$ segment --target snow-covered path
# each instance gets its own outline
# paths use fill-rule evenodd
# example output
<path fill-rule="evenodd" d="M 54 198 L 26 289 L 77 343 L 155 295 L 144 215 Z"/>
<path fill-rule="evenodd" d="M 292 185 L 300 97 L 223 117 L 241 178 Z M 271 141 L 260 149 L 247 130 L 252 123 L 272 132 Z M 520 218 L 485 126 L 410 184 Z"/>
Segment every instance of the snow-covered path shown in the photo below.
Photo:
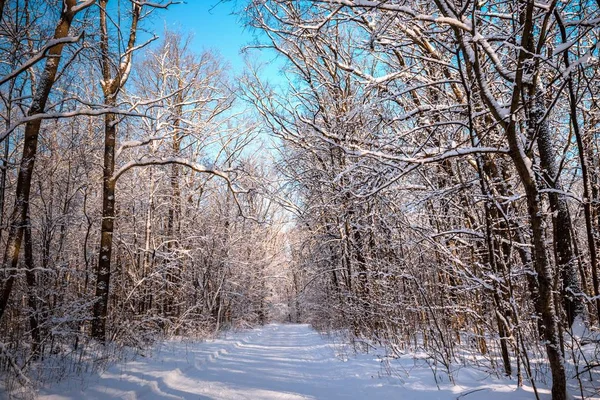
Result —
<path fill-rule="evenodd" d="M 342 360 L 335 356 L 335 347 L 307 325 L 273 325 L 232 335 L 228 338 L 200 343 L 169 342 L 151 356 L 111 367 L 101 374 L 77 379 L 70 378 L 53 387 L 44 389 L 39 394 L 39 398 L 47 400 L 88 399 L 253 399 L 332 399 L 454 399 L 474 390 L 479 396 L 474 393 L 465 398 L 478 398 L 485 393 L 485 398 L 532 398 L 531 393 L 521 391 L 515 392 L 504 383 L 495 387 L 488 382 L 484 389 L 446 385 L 439 391 L 434 383 L 429 368 L 414 368 L 402 383 L 399 379 L 384 376 L 377 354 L 369 354 Z"/>
<path fill-rule="evenodd" d="M 169 343 L 150 358 L 143 358 L 110 368 L 99 376 L 89 377 L 82 383 L 70 379 L 39 394 L 41 399 L 142 399 L 319 399 L 397 399 L 400 388 L 387 378 L 379 379 L 380 365 L 375 359 L 350 359 L 347 363 L 335 357 L 333 346 L 307 325 L 278 325 L 274 324 L 224 339 L 198 344 Z"/>

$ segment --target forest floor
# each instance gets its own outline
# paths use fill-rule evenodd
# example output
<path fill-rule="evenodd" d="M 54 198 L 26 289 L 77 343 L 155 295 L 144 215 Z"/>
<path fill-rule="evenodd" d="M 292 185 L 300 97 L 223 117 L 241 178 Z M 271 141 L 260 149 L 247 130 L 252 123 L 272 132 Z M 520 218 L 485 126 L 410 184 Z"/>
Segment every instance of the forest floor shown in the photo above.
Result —
<path fill-rule="evenodd" d="M 449 383 L 447 379 L 436 384 L 430 366 L 413 355 L 394 360 L 392 364 L 382 362 L 383 351 L 372 350 L 367 354 L 354 355 L 350 348 L 321 335 L 307 325 L 270 324 L 262 328 L 234 333 L 222 339 L 195 343 L 180 341 L 170 341 L 162 344 L 151 352 L 130 361 L 114 365 L 103 372 L 69 377 L 59 383 L 42 388 L 38 393 L 38 398 L 47 400 L 88 399 L 253 399 L 402 399 L 483 399 L 487 400 L 506 399 L 533 399 L 534 395 L 528 387 L 517 389 L 514 381 L 498 380 L 485 373 L 469 368 L 462 368 L 455 374 L 456 384 Z M 541 389 L 542 398 L 549 399 L 548 391 Z"/>

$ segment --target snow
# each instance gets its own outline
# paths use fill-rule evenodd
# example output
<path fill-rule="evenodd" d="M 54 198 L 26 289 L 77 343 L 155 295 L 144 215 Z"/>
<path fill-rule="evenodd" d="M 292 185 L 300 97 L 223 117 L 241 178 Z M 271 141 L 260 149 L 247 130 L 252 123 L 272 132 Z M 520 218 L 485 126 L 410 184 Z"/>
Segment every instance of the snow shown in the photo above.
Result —
<path fill-rule="evenodd" d="M 197 343 L 178 341 L 165 342 L 145 357 L 113 366 L 102 373 L 83 376 L 74 376 L 39 391 L 38 398 L 43 400 L 96 399 L 273 399 L 422 399 L 426 400 L 441 399 L 532 399 L 534 395 L 529 388 L 517 389 L 516 382 L 491 378 L 488 373 L 464 367 L 454 373 L 457 385 L 453 385 L 438 372 L 438 390 L 432 371 L 425 361 L 413 353 L 387 363 L 383 351 L 373 350 L 367 354 L 353 355 L 348 346 L 341 346 L 315 332 L 307 325 L 270 324 L 262 328 L 233 334 L 226 338 Z M 542 398 L 549 398 L 548 390 L 542 390 Z M 391 377 L 386 371 L 392 371 Z"/>
<path fill-rule="evenodd" d="M 571 41 L 557 45 L 552 54 L 553 57 L 565 51 L 577 43 L 577 40 L 573 40 Z"/>

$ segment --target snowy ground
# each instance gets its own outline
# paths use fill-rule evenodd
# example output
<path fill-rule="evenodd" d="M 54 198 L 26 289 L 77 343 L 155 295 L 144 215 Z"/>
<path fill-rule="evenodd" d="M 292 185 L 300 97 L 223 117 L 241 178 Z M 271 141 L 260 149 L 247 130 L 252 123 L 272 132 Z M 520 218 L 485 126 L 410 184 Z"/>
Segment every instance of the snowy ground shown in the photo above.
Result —
<path fill-rule="evenodd" d="M 411 357 L 398 361 L 395 370 L 400 372 L 397 377 L 387 377 L 377 351 L 343 359 L 336 356 L 341 349 L 318 334 L 307 325 L 281 325 L 273 324 L 263 328 L 239 333 L 224 339 L 198 343 L 169 342 L 149 356 L 111 367 L 102 374 L 73 377 L 40 391 L 38 398 L 48 400 L 89 399 L 253 399 L 403 399 L 483 399 L 487 400 L 506 399 L 533 399 L 533 393 L 526 388 L 517 390 L 513 382 L 495 381 L 484 373 L 465 368 L 458 372 L 456 386 L 443 381 L 438 389 L 427 366 Z M 547 390 L 544 398 L 550 399 Z"/>

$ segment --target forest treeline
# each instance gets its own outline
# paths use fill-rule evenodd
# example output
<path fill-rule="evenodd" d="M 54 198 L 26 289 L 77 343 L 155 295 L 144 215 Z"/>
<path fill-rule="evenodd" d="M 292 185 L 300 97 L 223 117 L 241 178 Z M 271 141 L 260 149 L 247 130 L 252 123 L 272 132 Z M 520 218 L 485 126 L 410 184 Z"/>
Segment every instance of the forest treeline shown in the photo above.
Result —
<path fill-rule="evenodd" d="M 472 364 L 534 387 L 540 382 L 551 384 L 553 399 L 567 399 L 569 392 L 588 398 L 600 391 L 600 293 L 598 249 L 600 245 L 600 122 L 599 99 L 600 3 L 588 0 L 558 2 L 443 0 L 252 0 L 236 2 L 242 21 L 254 30 L 257 48 L 277 55 L 283 72 L 270 82 L 250 60 L 242 74 L 233 78 L 225 60 L 211 50 L 195 54 L 186 35 L 167 31 L 159 38 L 147 32 L 148 23 L 158 13 L 166 18 L 175 1 L 19 0 L 0 3 L 0 90 L 1 102 L 0 248 L 2 252 L 0 299 L 0 369 L 18 385 L 31 385 L 31 379 L 59 373 L 44 371 L 50 360 L 72 369 L 117 344 L 141 348 L 156 339 L 175 335 L 205 337 L 225 328 L 260 324 L 276 319 L 310 323 L 320 330 L 345 331 L 359 343 L 364 339 L 385 345 L 392 357 L 411 351 L 426 354 L 434 374 L 451 378 L 459 365 Z"/>

